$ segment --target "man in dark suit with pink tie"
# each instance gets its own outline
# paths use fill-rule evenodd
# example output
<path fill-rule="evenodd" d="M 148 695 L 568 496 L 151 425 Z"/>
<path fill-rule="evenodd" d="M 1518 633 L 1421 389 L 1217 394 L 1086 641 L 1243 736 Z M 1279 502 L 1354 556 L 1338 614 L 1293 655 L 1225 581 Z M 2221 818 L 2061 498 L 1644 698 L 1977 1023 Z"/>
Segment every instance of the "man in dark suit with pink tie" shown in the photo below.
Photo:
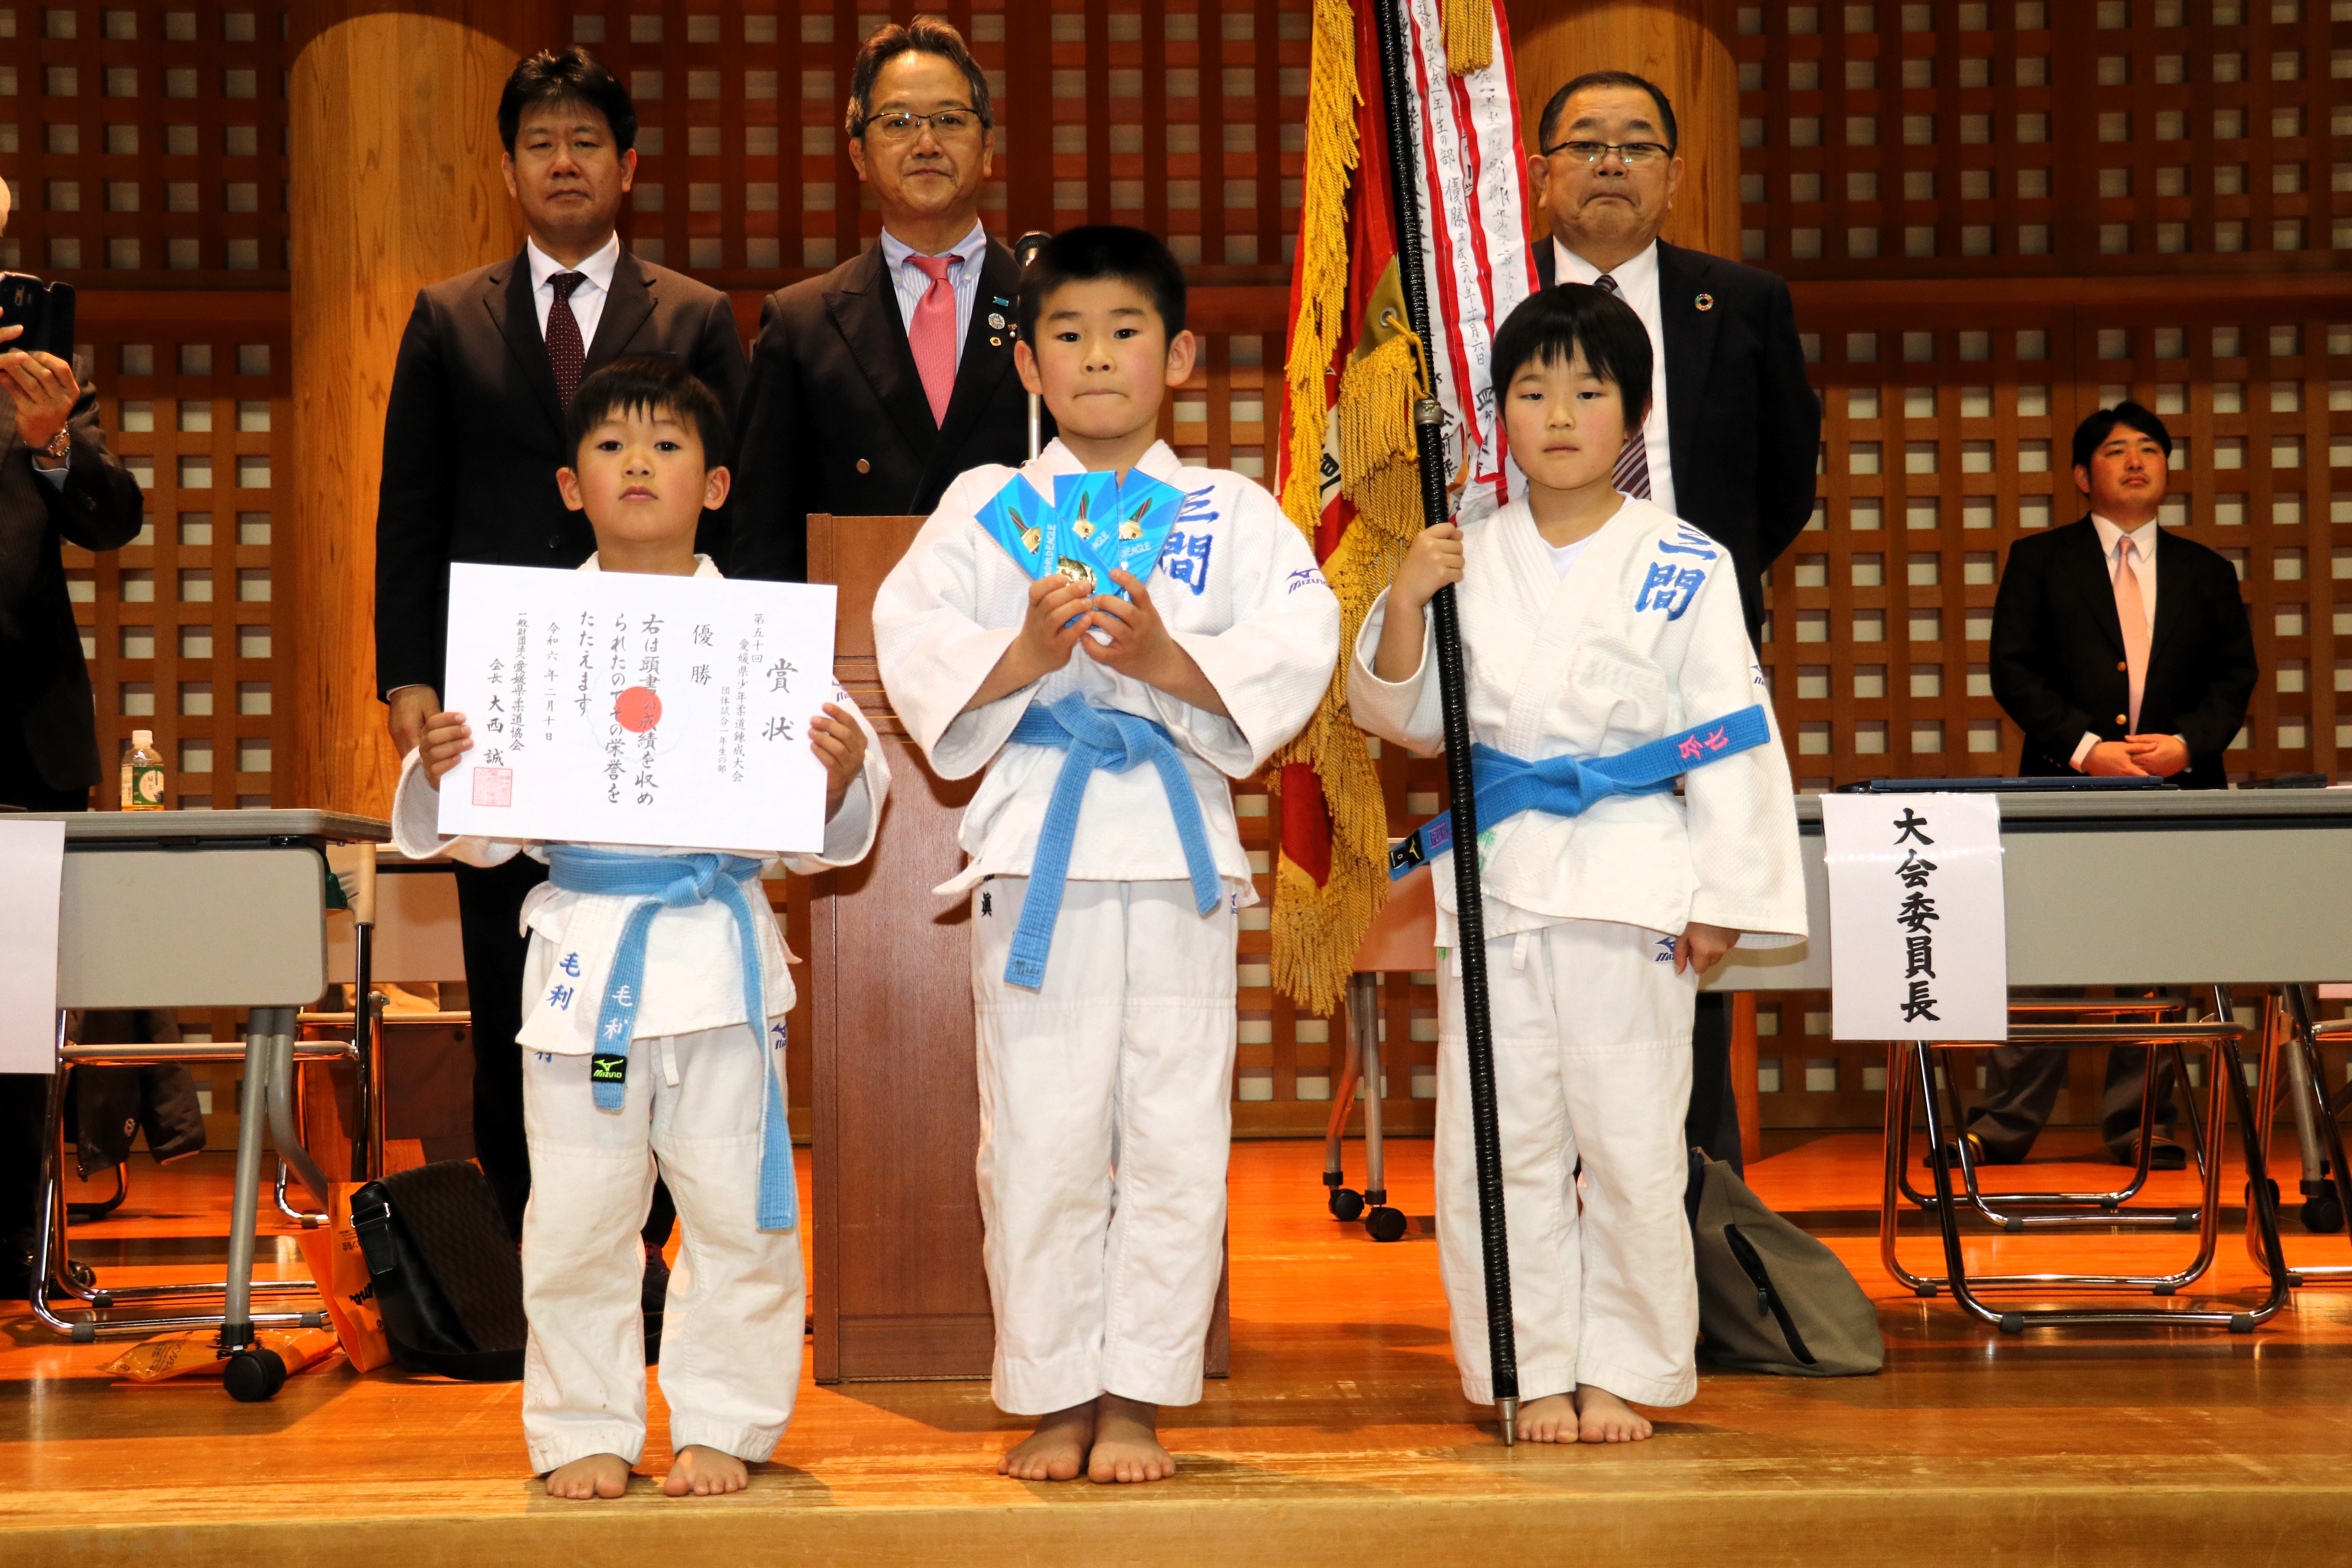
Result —
<path fill-rule="evenodd" d="M 1011 252 L 981 226 L 978 199 L 993 164 L 992 113 L 987 79 L 953 27 L 932 16 L 878 29 L 860 49 L 851 80 L 845 128 L 852 162 L 881 216 L 881 235 L 863 254 L 825 274 L 775 291 L 764 303 L 742 415 L 730 575 L 795 581 L 807 575 L 806 520 L 812 512 L 853 516 L 928 514 L 957 475 L 983 463 L 1018 464 L 1026 458 L 1026 398 L 1012 367 L 1019 273 Z"/>
<path fill-rule="evenodd" d="M 2242 728 L 2259 672 L 2250 622 L 2233 566 L 2214 551 L 2160 526 L 2173 441 L 2158 416 L 2128 401 L 2089 416 L 2074 435 L 2073 475 L 2090 512 L 2072 526 L 2021 539 L 2011 549 L 1998 590 L 1990 652 L 1992 693 L 2024 733 L 2020 775 L 2159 776 L 2187 789 L 2226 786 L 2225 752 Z M 2069 1052 L 2004 1046 L 1992 1053 L 1985 1099 L 1969 1110 L 1965 1127 L 1977 1158 L 1994 1164 L 2022 1161 L 2047 1119 L 2067 1072 Z M 2147 1051 L 2136 1047 L 2111 1050 L 2101 1104 L 2101 1135 L 2117 1161 L 2137 1163 Z M 2154 1169 L 2182 1169 L 2186 1152 L 2169 1137 L 2174 1117 L 2168 1072 L 2158 1075 L 2159 1105 L 2149 1155 Z"/>

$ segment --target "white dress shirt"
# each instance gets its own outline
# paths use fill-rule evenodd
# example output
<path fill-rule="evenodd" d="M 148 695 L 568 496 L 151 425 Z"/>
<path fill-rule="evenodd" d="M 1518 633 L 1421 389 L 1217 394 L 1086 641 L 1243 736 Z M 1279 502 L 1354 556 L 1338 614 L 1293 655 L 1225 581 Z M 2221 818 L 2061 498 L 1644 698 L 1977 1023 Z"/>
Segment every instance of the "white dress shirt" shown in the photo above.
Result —
<path fill-rule="evenodd" d="M 2121 542 L 2127 537 L 2132 540 L 2136 552 L 2134 567 L 2151 635 L 2157 614 L 2158 570 L 2156 559 L 2160 525 L 2154 519 L 2129 532 L 2110 520 L 2094 513 L 2092 520 L 2100 542 L 2105 571 L 2111 585 L 2121 559 Z M 2095 732 L 2086 731 L 2070 759 L 2071 765 L 2080 772 L 2094 747 L 2102 742 Z"/>
<path fill-rule="evenodd" d="M 1643 430 L 1653 501 L 1664 510 L 1678 516 L 1668 429 L 1666 371 L 1655 241 L 1610 272 L 1622 299 L 1633 309 L 1648 332 L 1653 353 L 1651 403 Z M 1596 283 L 1601 273 L 1555 237 L 1554 282 Z"/>
<path fill-rule="evenodd" d="M 946 254 L 950 259 L 947 279 L 953 291 L 956 309 L 955 342 L 958 366 L 970 331 L 988 237 L 982 225 L 976 221 L 970 233 Z M 908 264 L 908 258 L 919 253 L 885 228 L 879 240 L 894 287 L 903 323 L 910 332 L 916 310 L 931 285 L 929 277 L 920 268 Z"/>
<path fill-rule="evenodd" d="M 583 353 L 593 345 L 604 306 L 608 298 L 621 252 L 617 232 L 600 249 L 575 268 L 567 268 L 541 250 L 533 239 L 526 239 L 526 253 L 533 284 L 532 296 L 543 342 L 555 293 L 552 279 L 562 272 L 576 271 L 584 275 L 584 280 L 575 287 L 568 303 L 579 327 Z"/>

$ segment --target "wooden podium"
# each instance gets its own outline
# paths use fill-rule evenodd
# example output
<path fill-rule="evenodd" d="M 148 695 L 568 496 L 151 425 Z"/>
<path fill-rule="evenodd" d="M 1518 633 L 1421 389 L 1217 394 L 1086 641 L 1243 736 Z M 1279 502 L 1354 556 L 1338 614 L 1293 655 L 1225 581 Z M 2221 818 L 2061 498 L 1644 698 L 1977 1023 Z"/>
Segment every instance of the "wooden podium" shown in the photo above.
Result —
<path fill-rule="evenodd" d="M 874 853 L 857 866 L 814 879 L 805 992 L 811 999 L 814 1272 L 810 1285 L 817 1382 L 986 1377 L 992 1361 L 993 1322 L 984 1269 L 975 1173 L 979 1121 L 966 900 L 931 892 L 961 867 L 956 828 L 979 777 L 948 784 L 931 773 L 881 689 L 870 618 L 877 587 L 924 522 L 921 517 L 831 517 L 808 518 L 808 581 L 838 587 L 835 676 L 858 701 L 882 741 L 893 782 Z M 1221 1283 L 1208 1345 L 1208 1373 L 1223 1376 L 1230 1363 L 1226 1291 Z"/>

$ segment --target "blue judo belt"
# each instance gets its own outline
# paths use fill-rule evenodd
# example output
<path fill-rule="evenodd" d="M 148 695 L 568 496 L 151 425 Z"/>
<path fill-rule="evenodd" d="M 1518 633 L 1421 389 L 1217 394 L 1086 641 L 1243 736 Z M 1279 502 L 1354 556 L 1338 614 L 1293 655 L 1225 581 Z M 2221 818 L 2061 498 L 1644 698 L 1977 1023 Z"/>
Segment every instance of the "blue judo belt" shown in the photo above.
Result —
<path fill-rule="evenodd" d="M 1004 971 L 1005 983 L 1034 990 L 1042 986 L 1087 784 L 1097 769 L 1120 773 L 1148 762 L 1158 772 L 1177 828 L 1199 911 L 1204 917 L 1215 908 L 1221 891 L 1193 784 L 1166 729 L 1137 715 L 1094 708 L 1074 692 L 1049 705 L 1033 705 L 1024 712 L 1009 739 L 1013 742 L 1067 752 L 1053 789 L 1033 860 L 1027 894 Z"/>
<path fill-rule="evenodd" d="M 1752 705 L 1727 718 L 1670 734 L 1611 757 L 1583 761 L 1565 755 L 1533 763 L 1480 745 L 1473 746 L 1475 815 L 1482 830 L 1529 809 L 1560 816 L 1575 816 L 1601 799 L 1615 795 L 1637 796 L 1666 792 L 1675 778 L 1692 769 L 1767 742 L 1770 734 L 1763 707 Z M 1390 852 L 1390 875 L 1392 881 L 1451 847 L 1452 816 L 1448 812 L 1430 819 Z"/>
<path fill-rule="evenodd" d="M 716 899 L 732 912 L 740 939 L 746 1022 L 762 1054 L 764 1085 L 757 1218 L 760 1230 L 790 1231 L 797 1225 L 797 1194 L 788 1122 L 774 1057 L 782 1039 L 771 1043 L 756 926 L 746 888 L 756 885 L 761 865 L 754 858 L 710 853 L 656 857 L 553 844 L 548 847 L 551 882 L 575 893 L 639 898 L 628 914 L 610 966 L 598 1018 L 591 1076 L 596 1109 L 615 1113 L 624 1107 L 628 1054 L 642 994 L 646 941 L 653 920 L 662 909 L 697 906 Z M 779 1037 L 784 1026 L 780 1021 L 772 1026 Z"/>

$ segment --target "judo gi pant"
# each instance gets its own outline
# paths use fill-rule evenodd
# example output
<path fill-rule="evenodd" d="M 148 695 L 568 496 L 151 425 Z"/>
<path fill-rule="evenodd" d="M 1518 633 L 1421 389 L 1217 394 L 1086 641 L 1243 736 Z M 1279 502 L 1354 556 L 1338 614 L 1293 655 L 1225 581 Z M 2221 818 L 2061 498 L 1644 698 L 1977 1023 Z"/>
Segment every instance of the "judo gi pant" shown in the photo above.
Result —
<path fill-rule="evenodd" d="M 647 1421 L 641 1294 L 644 1258 L 641 1236 L 659 1163 L 684 1226 L 665 1312 L 659 1366 L 673 1450 L 696 1443 L 756 1462 L 769 1458 L 790 1420 L 798 1389 L 804 1329 L 804 1279 L 799 1235 L 757 1228 L 763 1044 L 740 1025 L 632 1044 L 622 1110 L 600 1111 L 593 1103 L 589 1057 L 524 1052 L 524 1108 L 533 1179 L 523 1226 L 521 1257 L 529 1331 L 523 1392 L 524 1431 L 535 1473 L 601 1452 L 639 1461 Z"/>
<path fill-rule="evenodd" d="M 1689 1167 L 1683 1136 L 1690 1095 L 1695 978 L 1673 973 L 1670 938 L 1623 923 L 1574 921 L 1488 942 L 1486 955 L 1519 1391 L 1528 1400 L 1590 1384 L 1647 1405 L 1679 1405 L 1695 1397 L 1697 1303 L 1691 1237 L 1684 1205 Z M 1441 1269 L 1463 1392 L 1473 1403 L 1492 1403 L 1486 1304 L 1460 977 L 1452 953 L 1441 963 L 1435 1190 Z"/>
<path fill-rule="evenodd" d="M 1201 1398 L 1205 1341 L 1222 1269 L 1235 1017 L 1235 918 L 1229 891 L 1205 918 L 1184 881 L 1067 882 L 1041 989 L 1009 986 L 1003 975 L 1029 879 L 996 877 L 972 890 L 972 952 L 982 1123 L 977 1174 L 997 1333 L 992 1396 L 1008 1413 L 1037 1415 L 1085 1403 L 1106 1392 L 1153 1405 L 1189 1405 Z"/>

